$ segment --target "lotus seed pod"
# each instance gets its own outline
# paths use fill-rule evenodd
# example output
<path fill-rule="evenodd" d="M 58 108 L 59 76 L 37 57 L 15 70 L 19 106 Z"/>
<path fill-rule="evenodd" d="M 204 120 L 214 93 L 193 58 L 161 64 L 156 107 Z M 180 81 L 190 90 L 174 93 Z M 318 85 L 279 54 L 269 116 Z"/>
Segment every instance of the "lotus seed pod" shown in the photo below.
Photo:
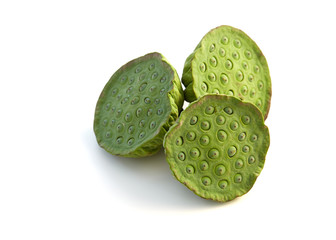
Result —
<path fill-rule="evenodd" d="M 271 99 L 271 80 L 267 63 L 265 58 L 261 51 L 254 41 L 241 30 L 228 26 L 221 26 L 211 30 L 205 35 L 192 54 L 186 60 L 183 71 L 182 80 L 185 87 L 185 97 L 186 101 L 191 102 L 204 95 L 213 93 L 234 96 L 244 101 L 249 102 L 257 106 L 266 120 L 269 111 Z"/>
<path fill-rule="evenodd" d="M 160 53 L 151 53 L 131 61 L 115 72 L 105 86 L 99 98 L 96 106 L 94 122 L 94 130 L 98 144 L 108 152 L 114 155 L 118 155 L 126 157 L 142 157 L 155 154 L 162 146 L 163 138 L 170 126 L 174 123 L 182 109 L 184 99 L 181 83 L 175 70 Z"/>
<path fill-rule="evenodd" d="M 229 201 L 245 194 L 251 189 L 263 168 L 267 151 L 269 147 L 270 141 L 268 128 L 264 124 L 264 120 L 261 112 L 256 106 L 250 103 L 244 102 L 237 98 L 230 96 L 209 94 L 202 97 L 190 104 L 181 114 L 179 118 L 166 134 L 164 140 L 164 147 L 167 160 L 174 175 L 180 182 L 184 184 L 197 195 L 203 198 L 215 200 L 221 202 Z M 209 128 L 204 128 L 204 122 L 208 123 Z M 192 133 L 192 138 L 188 137 Z"/>

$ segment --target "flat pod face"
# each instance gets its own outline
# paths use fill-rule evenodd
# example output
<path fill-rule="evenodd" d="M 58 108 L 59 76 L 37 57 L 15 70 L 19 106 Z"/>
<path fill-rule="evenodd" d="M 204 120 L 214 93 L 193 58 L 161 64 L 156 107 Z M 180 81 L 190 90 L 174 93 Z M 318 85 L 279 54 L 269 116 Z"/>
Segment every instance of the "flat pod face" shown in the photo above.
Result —
<path fill-rule="evenodd" d="M 178 180 L 201 197 L 222 202 L 228 201 L 244 194 L 250 190 L 261 171 L 264 165 L 265 158 L 269 145 L 269 135 L 268 128 L 264 125 L 263 118 L 260 112 L 254 105 L 243 102 L 236 98 L 222 95 L 206 95 L 195 102 L 191 103 L 187 109 L 181 113 L 179 122 L 173 126 L 166 135 L 164 143 L 167 159 L 171 169 Z"/>
<path fill-rule="evenodd" d="M 154 138 L 159 133 L 161 126 L 167 122 L 171 112 L 171 106 L 167 94 L 173 87 L 174 72 L 167 62 L 162 61 L 162 55 L 158 53 L 152 53 L 139 58 L 132 61 L 122 67 L 114 74 L 106 85 L 97 103 L 95 115 L 94 129 L 98 142 L 104 149 L 113 154 L 118 155 L 130 155 L 145 143 Z M 156 148 L 160 148 L 160 142 Z M 147 155 L 153 154 L 148 152 Z M 156 150 L 155 148 L 150 150 Z"/>
<path fill-rule="evenodd" d="M 186 88 L 186 101 L 192 101 L 206 94 L 223 94 L 236 97 L 240 99 L 253 104 L 258 107 L 263 114 L 264 118 L 266 119 L 270 106 L 271 92 L 271 81 L 268 66 L 266 60 L 261 51 L 253 40 L 240 30 L 227 26 L 221 26 L 212 30 L 206 34 L 192 55 L 192 61 L 186 61 L 182 80 Z M 192 94 L 187 92 L 192 90 Z"/>

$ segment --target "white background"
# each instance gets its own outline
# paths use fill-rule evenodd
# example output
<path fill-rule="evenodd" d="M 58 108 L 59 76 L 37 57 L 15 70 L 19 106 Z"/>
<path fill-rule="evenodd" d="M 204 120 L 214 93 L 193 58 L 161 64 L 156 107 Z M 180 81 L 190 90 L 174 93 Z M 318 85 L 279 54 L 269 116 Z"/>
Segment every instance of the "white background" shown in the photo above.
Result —
<path fill-rule="evenodd" d="M 13 1 L 0 2 L 0 217 L 0 239 L 183 239 L 316 239 L 335 239 L 336 207 L 335 187 L 336 153 L 335 109 L 336 29 L 335 8 L 330 1 L 153 1 Z M 273 85 L 272 105 L 266 124 L 270 128 L 271 142 L 264 169 L 249 193 L 229 203 L 222 204 L 200 198 L 174 179 L 162 151 L 153 157 L 141 159 L 127 159 L 110 155 L 98 146 L 92 129 L 95 105 L 101 90 L 110 77 L 120 66 L 133 59 L 153 51 L 161 52 L 181 75 L 185 59 L 209 30 L 222 24 L 234 26 L 244 31 L 259 45 L 268 61 Z"/>

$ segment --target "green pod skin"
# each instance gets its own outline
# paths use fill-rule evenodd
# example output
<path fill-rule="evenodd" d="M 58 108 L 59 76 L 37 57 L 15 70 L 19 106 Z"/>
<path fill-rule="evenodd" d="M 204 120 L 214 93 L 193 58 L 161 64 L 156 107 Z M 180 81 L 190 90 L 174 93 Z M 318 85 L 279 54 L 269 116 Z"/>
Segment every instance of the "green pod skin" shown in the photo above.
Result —
<path fill-rule="evenodd" d="M 193 52 L 186 60 L 183 71 L 182 81 L 186 89 L 184 93 L 186 101 L 191 102 L 206 94 L 224 94 L 230 96 L 234 96 L 244 101 L 249 102 L 257 106 L 262 113 L 265 121 L 269 112 L 271 100 L 271 80 L 268 65 L 263 54 L 255 42 L 241 30 L 228 26 L 219 26 L 206 34 L 202 39 Z"/>
<path fill-rule="evenodd" d="M 184 184 L 197 195 L 203 198 L 223 202 L 229 201 L 245 194 L 251 189 L 264 166 L 266 154 L 270 144 L 270 140 L 268 128 L 264 124 L 263 116 L 259 110 L 252 104 L 244 102 L 232 96 L 210 94 L 202 97 L 190 104 L 181 114 L 178 120 L 170 129 L 167 133 L 164 140 L 164 147 L 167 161 L 173 174 L 177 180 Z"/>
<path fill-rule="evenodd" d="M 109 153 L 120 156 L 138 158 L 152 155 L 158 152 L 162 147 L 163 138 L 168 129 L 176 120 L 181 112 L 184 99 L 181 83 L 176 71 L 160 53 L 154 52 L 130 61 L 115 72 L 105 86 L 101 93 L 96 105 L 94 121 L 94 130 L 98 144 Z"/>

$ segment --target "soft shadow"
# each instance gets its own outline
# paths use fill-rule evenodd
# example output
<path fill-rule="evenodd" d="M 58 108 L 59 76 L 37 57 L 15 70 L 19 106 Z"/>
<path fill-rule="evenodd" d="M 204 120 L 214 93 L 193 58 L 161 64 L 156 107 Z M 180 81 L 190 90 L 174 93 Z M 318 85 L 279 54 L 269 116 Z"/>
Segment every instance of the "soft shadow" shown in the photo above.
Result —
<path fill-rule="evenodd" d="M 139 204 L 145 207 L 165 209 L 171 210 L 176 209 L 192 210 L 193 209 L 204 209 L 227 206 L 240 200 L 239 199 L 231 201 L 227 203 L 221 203 L 200 198 L 173 177 L 168 164 L 165 159 L 163 149 L 158 153 L 153 156 L 141 158 L 127 158 L 115 156 L 108 153 L 103 149 L 98 146 L 94 134 L 92 130 L 88 130 L 83 133 L 82 139 L 86 149 L 92 157 L 95 165 L 108 181 L 112 188 L 118 190 L 118 194 L 124 195 L 123 198 L 129 199 L 130 203 Z"/>

